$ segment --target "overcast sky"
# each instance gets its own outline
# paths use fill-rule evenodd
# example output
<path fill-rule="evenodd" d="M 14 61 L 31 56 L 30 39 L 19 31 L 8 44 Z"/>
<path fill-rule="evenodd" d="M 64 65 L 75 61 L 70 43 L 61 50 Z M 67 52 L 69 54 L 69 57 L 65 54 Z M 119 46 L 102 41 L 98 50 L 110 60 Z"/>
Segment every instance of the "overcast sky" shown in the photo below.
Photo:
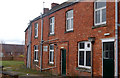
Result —
<path fill-rule="evenodd" d="M 45 2 L 44 5 L 44 7 L 48 8 L 47 7 L 51 8 L 50 7 L 52 2 L 59 3 L 61 3 L 66 1 L 68 0 L 0 0 L 0 43 L 1 41 L 6 43 L 7 44 L 23 44 L 23 42 L 25 39 L 25 35 L 24 31 L 27 27 L 29 22 L 29 20 L 31 20 L 38 16 L 39 16 L 42 11 L 43 5 L 43 1 Z"/>

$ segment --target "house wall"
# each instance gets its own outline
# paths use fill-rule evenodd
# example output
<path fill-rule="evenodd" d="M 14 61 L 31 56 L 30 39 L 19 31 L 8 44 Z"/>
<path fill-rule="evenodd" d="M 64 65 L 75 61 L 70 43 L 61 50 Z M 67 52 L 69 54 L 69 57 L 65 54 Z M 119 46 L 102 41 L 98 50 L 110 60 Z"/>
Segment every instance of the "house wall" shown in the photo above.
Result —
<path fill-rule="evenodd" d="M 47 53 L 43 51 L 43 69 L 53 67 L 55 68 L 51 69 L 47 70 L 55 74 L 61 74 L 61 50 L 63 46 L 65 50 L 66 48 L 66 74 L 71 76 L 72 75 L 89 76 L 92 74 L 84 69 L 78 68 L 78 42 L 83 41 L 88 41 L 88 38 L 91 37 L 95 37 L 95 42 L 92 47 L 93 47 L 93 75 L 96 76 L 102 76 L 102 43 L 101 39 L 110 38 L 115 38 L 115 3 L 111 2 L 107 2 L 106 10 L 107 10 L 106 14 L 107 22 L 106 20 L 107 24 L 103 27 L 98 27 L 94 28 L 94 3 L 92 2 L 84 2 L 80 3 L 77 3 L 73 5 L 62 9 L 50 15 L 43 18 L 44 22 L 43 26 L 43 39 L 44 41 L 43 46 L 49 46 L 49 44 L 56 44 L 54 47 L 54 65 L 49 64 L 49 48 Z M 33 57 L 34 59 L 34 45 L 40 45 L 40 36 L 41 32 L 40 29 L 41 23 L 41 19 L 38 20 L 33 22 L 32 23 L 32 44 L 31 48 L 32 54 L 31 53 L 32 60 L 31 64 L 33 69 L 34 68 L 39 69 L 39 68 L 35 66 L 37 65 L 35 64 L 40 65 L 40 60 L 38 63 L 34 62 Z M 74 27 L 74 31 L 70 32 L 66 32 L 65 30 L 66 24 L 66 12 L 71 9 L 73 9 L 74 14 L 73 12 L 74 18 L 73 16 L 74 21 L 73 25 Z M 55 35 L 50 36 L 49 33 L 49 18 L 51 17 L 54 16 L 55 18 Z M 39 32 L 38 37 L 36 40 L 34 37 L 34 25 L 37 21 L 39 23 L 38 30 Z M 105 33 L 110 33 L 110 35 L 108 36 L 104 36 Z M 39 55 L 38 53 L 38 55 L 40 59 L 40 54 Z M 40 53 L 40 49 L 39 48 L 39 53 Z M 27 32 L 26 30 L 26 34 L 27 36 Z M 119 61 L 119 65 L 120 67 L 120 63 Z M 55 59 L 56 60 L 56 64 L 55 61 Z M 48 41 L 51 40 L 53 41 Z M 120 56 L 120 53 L 119 54 Z M 56 56 L 56 59 L 55 58 Z M 120 61 L 120 58 L 119 59 Z"/>

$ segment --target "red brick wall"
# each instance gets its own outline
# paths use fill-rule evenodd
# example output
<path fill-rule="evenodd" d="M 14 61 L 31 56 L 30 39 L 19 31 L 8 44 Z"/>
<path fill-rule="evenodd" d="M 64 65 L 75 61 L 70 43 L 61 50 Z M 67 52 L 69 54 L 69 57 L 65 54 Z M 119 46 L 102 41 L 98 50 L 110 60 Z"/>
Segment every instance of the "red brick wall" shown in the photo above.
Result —
<path fill-rule="evenodd" d="M 48 16 L 44 17 L 44 26 L 43 31 L 44 29 L 43 36 L 43 40 L 46 41 L 50 40 L 55 39 L 57 38 L 58 40 L 48 42 L 43 44 L 44 47 L 45 45 L 49 46 L 49 44 L 54 42 L 55 44 L 56 42 L 57 46 L 55 46 L 54 57 L 55 58 L 55 53 L 57 57 L 56 59 L 56 67 L 49 71 L 51 71 L 55 74 L 61 74 L 61 65 L 60 60 L 61 54 L 60 56 L 61 47 L 65 47 L 63 48 L 66 49 L 66 67 L 67 75 L 75 75 L 86 76 L 86 75 L 90 76 L 90 73 L 86 72 L 83 72 L 79 70 L 77 70 L 78 64 L 78 42 L 83 41 L 88 41 L 88 37 L 95 37 L 95 42 L 93 46 L 93 72 L 94 76 L 102 76 L 102 43 L 101 39 L 115 37 L 115 4 L 111 2 L 109 3 L 107 3 L 107 23 L 105 27 L 101 27 L 93 29 L 92 30 L 92 26 L 94 26 L 94 3 L 91 3 L 84 2 L 80 3 L 76 3 L 76 4 L 60 10 Z M 41 20 L 36 20 L 38 21 L 32 22 L 32 49 L 31 47 L 32 52 L 32 56 L 31 62 L 32 68 L 36 68 L 36 62 L 35 64 L 33 60 L 34 56 L 34 45 L 40 45 L 40 36 L 41 32 L 40 30 Z M 66 24 L 65 20 L 66 22 L 65 14 L 66 16 L 66 11 L 71 10 L 69 9 L 73 9 L 74 13 L 74 30 L 73 32 L 65 33 Z M 49 34 L 49 18 L 51 17 L 54 16 L 55 18 L 55 35 L 53 36 L 48 36 Z M 45 68 L 54 67 L 55 65 L 49 65 L 49 51 L 47 52 L 43 52 L 43 68 Z M 38 29 L 39 27 L 39 32 L 38 37 L 36 40 L 34 37 L 34 23 L 35 23 L 38 22 L 39 24 Z M 105 33 L 110 33 L 110 35 L 108 36 L 104 36 Z M 70 41 L 68 42 L 63 42 L 65 41 Z M 54 63 L 55 63 L 55 59 L 54 59 Z M 40 63 L 39 61 L 38 66 Z M 55 48 L 58 47 L 57 49 Z M 40 48 L 39 51 L 40 53 Z"/>

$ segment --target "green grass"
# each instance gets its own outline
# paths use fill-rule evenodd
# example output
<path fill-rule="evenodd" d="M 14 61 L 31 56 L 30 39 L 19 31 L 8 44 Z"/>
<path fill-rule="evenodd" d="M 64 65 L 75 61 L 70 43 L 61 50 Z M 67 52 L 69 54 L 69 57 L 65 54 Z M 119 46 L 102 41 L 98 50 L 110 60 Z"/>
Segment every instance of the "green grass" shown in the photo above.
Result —
<path fill-rule="evenodd" d="M 0 65 L 2 62 L 3 67 L 4 65 L 4 70 L 7 71 L 13 71 L 20 72 L 19 76 L 20 75 L 26 75 L 27 73 L 31 74 L 40 75 L 45 76 L 43 75 L 48 76 L 52 76 L 52 74 L 46 72 L 42 72 L 35 70 L 26 68 L 25 63 L 24 65 L 24 61 L 0 61 Z"/>
<path fill-rule="evenodd" d="M 14 66 L 24 65 L 24 61 L 1 61 L 0 62 L 2 62 L 2 64 L 4 67 L 8 67 L 11 66 L 9 67 Z"/>

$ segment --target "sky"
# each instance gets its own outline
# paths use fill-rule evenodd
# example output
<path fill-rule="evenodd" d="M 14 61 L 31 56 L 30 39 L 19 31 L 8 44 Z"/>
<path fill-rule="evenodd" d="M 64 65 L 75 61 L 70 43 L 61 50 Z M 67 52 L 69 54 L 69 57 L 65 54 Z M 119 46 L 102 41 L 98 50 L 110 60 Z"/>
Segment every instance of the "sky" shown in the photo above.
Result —
<path fill-rule="evenodd" d="M 11 44 L 24 44 L 25 38 L 25 32 L 24 32 L 28 25 L 29 21 L 40 15 L 41 11 L 42 13 L 43 6 L 43 2 L 45 2 L 44 5 L 45 8 L 49 8 L 51 7 L 51 3 L 59 3 L 59 4 L 64 2 L 68 0 L 0 0 L 0 43 Z"/>

